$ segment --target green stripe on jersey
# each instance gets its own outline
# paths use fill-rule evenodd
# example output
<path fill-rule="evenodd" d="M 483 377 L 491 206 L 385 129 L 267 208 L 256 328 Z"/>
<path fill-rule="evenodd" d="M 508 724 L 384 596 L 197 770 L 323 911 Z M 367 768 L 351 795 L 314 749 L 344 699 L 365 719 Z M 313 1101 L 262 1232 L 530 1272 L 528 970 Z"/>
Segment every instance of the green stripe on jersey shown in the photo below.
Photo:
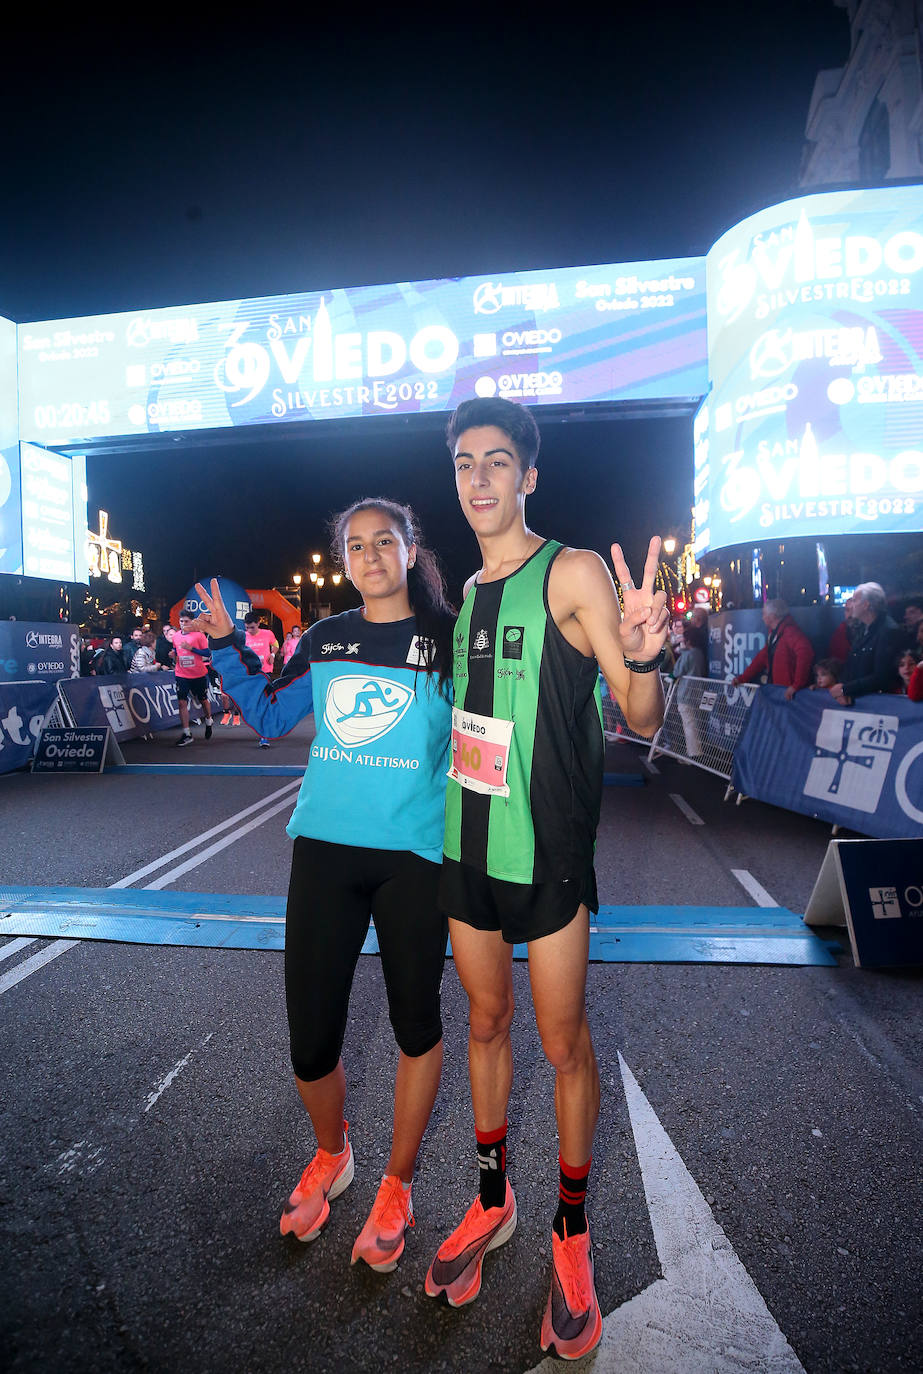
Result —
<path fill-rule="evenodd" d="M 504 579 L 475 586 L 465 600 L 455 628 L 454 691 L 456 707 L 514 722 L 507 778 L 510 797 L 489 796 L 464 788 L 450 778 L 447 791 L 445 854 L 509 881 L 535 882 L 535 835 L 531 805 L 531 792 L 541 669 L 546 633 L 559 633 L 545 610 L 545 584 L 549 566 L 562 547 L 557 541 L 548 541 L 517 570 Z"/>

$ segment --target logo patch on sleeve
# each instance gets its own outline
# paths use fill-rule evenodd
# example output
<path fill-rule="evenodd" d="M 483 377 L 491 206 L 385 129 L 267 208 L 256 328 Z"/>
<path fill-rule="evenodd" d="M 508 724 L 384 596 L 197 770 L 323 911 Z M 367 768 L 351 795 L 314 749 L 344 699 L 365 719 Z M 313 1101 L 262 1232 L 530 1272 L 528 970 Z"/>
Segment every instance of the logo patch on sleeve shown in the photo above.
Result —
<path fill-rule="evenodd" d="M 502 658 L 520 660 L 522 656 L 524 639 L 524 627 L 510 626 L 504 626 L 502 636 Z"/>

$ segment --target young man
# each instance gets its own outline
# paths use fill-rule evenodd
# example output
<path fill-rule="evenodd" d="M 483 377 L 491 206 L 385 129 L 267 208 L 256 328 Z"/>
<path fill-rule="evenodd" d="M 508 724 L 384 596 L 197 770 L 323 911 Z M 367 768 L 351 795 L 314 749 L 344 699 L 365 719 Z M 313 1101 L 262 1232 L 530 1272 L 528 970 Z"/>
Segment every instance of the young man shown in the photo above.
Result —
<path fill-rule="evenodd" d="M 529 411 L 508 401 L 486 399 L 463 402 L 446 428 L 459 500 L 481 548 L 482 567 L 469 581 L 455 633 L 453 755 L 447 794 L 445 851 L 440 896 L 448 914 L 455 965 L 469 1000 L 469 1064 L 480 1180 L 479 1196 L 432 1261 L 425 1290 L 459 1307 L 478 1296 L 484 1254 L 507 1241 L 516 1226 L 516 1204 L 506 1173 L 507 1110 L 512 1081 L 513 944 L 527 942 L 534 1009 L 545 1055 L 556 1071 L 555 1100 L 560 1156 L 559 1206 L 552 1228 L 552 1280 L 541 1333 L 542 1348 L 575 1359 L 599 1343 L 601 1324 L 584 1203 L 599 1105 L 599 1079 L 585 1008 L 590 911 L 598 909 L 593 859 L 602 788 L 603 741 L 598 693 L 598 663 L 633 732 L 651 736 L 663 720 L 663 696 L 658 672 L 669 622 L 664 593 L 653 594 L 660 540 L 651 540 L 641 586 L 635 589 L 618 545 L 612 545 L 613 562 L 623 590 L 624 617 L 607 566 L 593 551 L 568 549 L 529 530 L 524 503 L 537 484 L 538 430 Z"/>
<path fill-rule="evenodd" d="M 136 654 L 141 646 L 143 630 L 141 626 L 135 626 L 131 632 L 130 638 L 124 641 L 123 646 L 123 653 L 129 670 Z"/>
<path fill-rule="evenodd" d="M 261 624 L 259 613 L 251 609 L 245 616 L 245 635 L 246 645 L 259 659 L 262 672 L 271 678 L 274 676 L 274 659 L 279 647 L 273 632 Z M 270 744 L 267 738 L 260 736 L 258 748 L 269 748 Z"/>
<path fill-rule="evenodd" d="M 193 696 L 203 709 L 205 717 L 205 739 L 210 740 L 212 736 L 212 722 L 211 705 L 207 693 L 208 682 L 207 671 L 210 655 L 208 641 L 204 634 L 193 629 L 193 616 L 185 609 L 179 613 L 179 630 L 173 634 L 171 652 L 174 662 L 179 712 L 183 729 L 180 739 L 176 743 L 177 747 L 186 747 L 194 742 L 190 727 L 189 696 Z"/>

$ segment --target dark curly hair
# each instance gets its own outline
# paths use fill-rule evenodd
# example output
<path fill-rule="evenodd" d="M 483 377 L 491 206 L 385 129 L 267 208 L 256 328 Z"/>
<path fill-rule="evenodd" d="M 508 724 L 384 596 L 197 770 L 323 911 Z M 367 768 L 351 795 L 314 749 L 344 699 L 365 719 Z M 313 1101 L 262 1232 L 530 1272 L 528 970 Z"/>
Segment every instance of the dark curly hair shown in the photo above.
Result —
<path fill-rule="evenodd" d="M 453 455 L 459 436 L 469 428 L 487 426 L 495 426 L 505 433 L 513 443 L 523 472 L 536 464 L 540 446 L 540 434 L 532 413 L 524 406 L 499 398 L 476 398 L 462 402 L 451 416 L 446 427 L 446 440 L 450 451 Z"/>

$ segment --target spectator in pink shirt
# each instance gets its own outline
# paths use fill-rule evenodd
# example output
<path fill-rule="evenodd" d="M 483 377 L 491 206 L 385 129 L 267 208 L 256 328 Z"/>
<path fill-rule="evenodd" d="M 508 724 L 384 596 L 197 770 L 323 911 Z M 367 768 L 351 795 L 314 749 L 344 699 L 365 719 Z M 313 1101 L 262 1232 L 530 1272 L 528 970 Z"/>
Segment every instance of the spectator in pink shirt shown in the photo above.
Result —
<path fill-rule="evenodd" d="M 294 626 L 286 636 L 282 646 L 283 666 L 287 663 L 297 648 L 302 632 L 302 626 Z"/>

